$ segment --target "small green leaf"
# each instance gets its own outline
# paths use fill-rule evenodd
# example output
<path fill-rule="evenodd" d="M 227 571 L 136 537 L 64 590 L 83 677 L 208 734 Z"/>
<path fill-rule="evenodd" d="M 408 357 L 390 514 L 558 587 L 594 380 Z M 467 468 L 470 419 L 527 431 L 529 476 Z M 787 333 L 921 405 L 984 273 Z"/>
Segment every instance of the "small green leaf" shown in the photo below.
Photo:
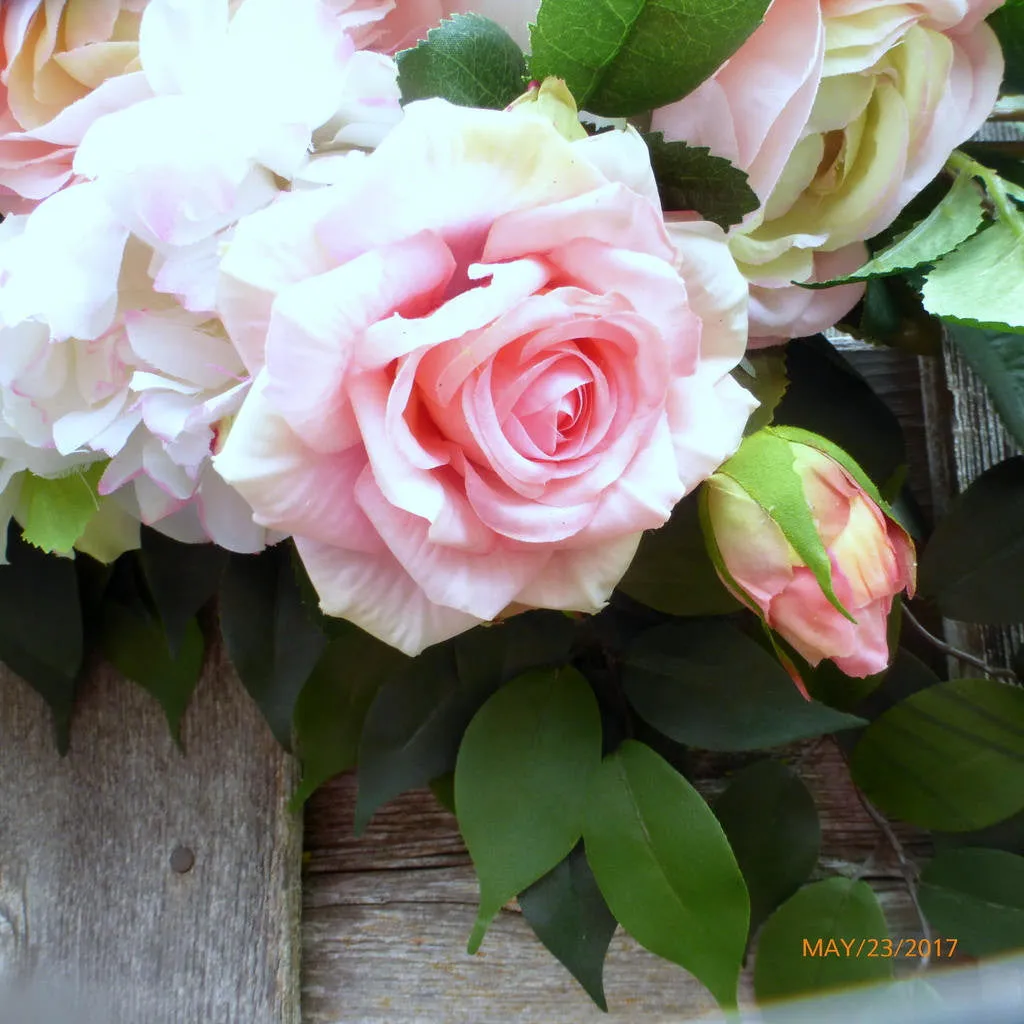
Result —
<path fill-rule="evenodd" d="M 924 310 L 919 292 L 904 276 L 885 277 L 868 280 L 858 316 L 839 322 L 838 328 L 854 337 L 874 345 L 897 349 L 908 354 L 934 356 L 942 354 L 943 323 Z"/>
<path fill-rule="evenodd" d="M 925 308 L 934 315 L 956 322 L 1014 332 L 1024 332 L 1024 217 L 1017 215 L 1012 222 L 999 221 L 982 231 L 938 262 L 926 279 L 922 292 Z"/>
<path fill-rule="evenodd" d="M 760 202 L 748 183 L 747 175 L 725 159 L 712 155 L 707 148 L 691 146 L 684 142 L 666 142 L 661 131 L 644 134 L 663 208 L 667 211 L 697 211 L 704 220 L 713 222 L 725 230 L 741 221 L 746 214 L 758 209 Z"/>
<path fill-rule="evenodd" d="M 642 743 L 629 739 L 613 754 L 606 757 L 592 783 L 583 833 L 587 857 L 601 892 L 615 917 L 636 940 L 652 952 L 685 968 L 697 977 L 723 1006 L 735 1006 L 738 980 L 749 924 L 749 902 L 743 878 L 722 828 L 696 790 L 661 757 Z"/>
<path fill-rule="evenodd" d="M 76 683 L 83 661 L 83 631 L 82 612 L 74 563 L 69 559 L 46 555 L 37 548 L 22 541 L 16 527 L 10 529 L 7 550 L 9 564 L 0 566 L 0 659 L 39 693 L 52 710 L 58 749 L 63 755 L 68 749 L 71 717 Z"/>
<path fill-rule="evenodd" d="M 102 644 L 104 655 L 122 675 L 136 683 L 157 699 L 165 713 L 172 736 L 178 741 L 180 736 L 180 724 L 201 674 L 204 655 L 204 640 L 195 619 L 188 620 L 183 630 L 178 650 L 172 654 L 165 631 L 159 621 L 149 615 L 141 604 L 131 607 L 113 601 L 106 604 L 103 611 Z"/>
<path fill-rule="evenodd" d="M 966 831 L 985 827 L 1024 809 L 1024 689 L 989 679 L 959 679 L 932 686 L 909 697 L 880 716 L 865 732 L 852 753 L 851 771 L 855 783 L 885 813 L 925 828 L 949 831 Z"/>
<path fill-rule="evenodd" d="M 327 779 L 356 765 L 360 738 L 366 715 L 373 700 L 384 680 L 401 669 L 408 659 L 395 649 L 373 638 L 350 623 L 339 620 L 329 643 L 313 669 L 295 704 L 294 719 L 295 748 L 302 763 L 302 780 L 292 799 L 292 807 L 298 809 Z"/>
<path fill-rule="evenodd" d="M 892 959 L 865 956 L 863 942 L 888 937 L 888 929 L 880 905 L 866 882 L 837 877 L 807 885 L 778 909 L 766 923 L 760 934 L 754 972 L 755 993 L 759 1002 L 788 998 L 875 981 L 892 978 Z"/>
<path fill-rule="evenodd" d="M 175 541 L 154 530 L 146 528 L 141 533 L 141 562 L 148 587 L 161 618 L 172 653 L 177 651 L 182 641 L 187 625 L 199 611 L 217 592 L 228 557 L 226 550 L 213 544 L 186 544 Z"/>
<path fill-rule="evenodd" d="M 735 775 L 726 790 L 712 807 L 724 830 L 745 879 L 751 902 L 750 934 L 783 902 L 793 895 L 807 879 L 817 863 L 821 841 L 819 818 L 812 796 L 798 776 L 778 761 L 764 760 L 749 766 Z"/>
<path fill-rule="evenodd" d="M 397 55 L 398 79 L 403 104 L 416 100 L 439 97 L 461 106 L 503 109 L 524 92 L 526 79 L 526 61 L 520 48 L 502 28 L 489 19 L 476 14 L 456 14 L 428 32 L 425 40 Z"/>
<path fill-rule="evenodd" d="M 734 373 L 738 382 L 760 402 L 759 407 L 752 413 L 745 430 L 745 434 L 752 434 L 772 423 L 775 411 L 785 394 L 789 384 L 786 368 L 784 349 L 767 349 L 747 353 L 746 357 Z"/>
<path fill-rule="evenodd" d="M 556 866 L 574 848 L 582 833 L 584 808 L 591 777 L 601 760 L 601 719 L 596 699 L 586 679 L 573 668 L 531 671 L 503 687 L 482 706 L 467 728 L 460 747 L 455 772 L 455 803 L 460 827 L 480 882 L 480 906 L 468 949 L 471 954 L 478 950 L 488 925 L 504 904 Z"/>
<path fill-rule="evenodd" d="M 676 505 L 668 522 L 657 530 L 647 531 L 627 572 L 618 585 L 619 589 L 634 600 L 667 614 L 684 616 L 729 614 L 743 607 L 723 586 L 708 554 L 700 526 L 697 492 L 693 492 Z"/>
<path fill-rule="evenodd" d="M 622 682 L 629 702 L 641 717 L 656 730 L 678 742 L 704 749 L 737 751 L 759 749 L 866 724 L 864 720 L 802 697 L 786 671 L 767 651 L 726 621 L 685 620 L 653 628 L 641 635 L 628 651 Z"/>
<path fill-rule="evenodd" d="M 823 288 L 845 283 L 890 275 L 926 264 L 931 264 L 954 249 L 976 232 L 983 220 L 982 192 L 970 174 L 960 174 L 944 197 L 927 216 L 891 245 L 877 254 L 863 266 L 849 275 L 826 282 L 803 286 L 810 288 Z"/>
<path fill-rule="evenodd" d="M 22 538 L 45 552 L 71 554 L 75 543 L 84 533 L 89 522 L 99 512 L 100 500 L 96 488 L 107 464 L 105 460 L 85 467 L 77 467 L 65 476 L 49 479 L 26 473 L 22 480 L 19 501 L 15 515 L 22 526 Z"/>
<path fill-rule="evenodd" d="M 1024 457 L 1015 456 L 985 471 L 952 504 L 946 516 L 940 521 L 925 550 L 919 568 L 920 593 L 935 599 L 944 616 L 963 621 L 990 624 L 1011 624 L 1024 621 L 1024 531 Z"/>
<path fill-rule="evenodd" d="M 297 699 L 327 644 L 327 639 L 304 602 L 301 590 L 294 573 L 288 543 L 283 543 L 256 555 L 230 555 L 224 572 L 220 594 L 220 621 L 227 652 L 242 683 L 259 707 L 276 739 L 287 750 L 291 750 L 293 717 Z"/>
<path fill-rule="evenodd" d="M 632 116 L 672 102 L 688 94 L 732 55 L 760 23 L 767 6 L 766 0 L 549 0 L 544 0 L 531 33 L 531 75 L 538 79 L 553 76 L 564 78 L 581 108 L 603 116 Z"/>
<path fill-rule="evenodd" d="M 603 966 L 608 947 L 617 925 L 601 894 L 581 846 L 577 846 L 562 862 L 519 895 L 519 903 L 524 916 L 537 936 L 545 946 L 572 974 L 599 1008 L 608 1012 L 603 983 Z"/>
<path fill-rule="evenodd" d="M 1024 858 L 999 850 L 965 848 L 942 852 L 925 867 L 920 877 L 919 900 L 935 932 L 958 940 L 958 949 L 975 957 L 992 956 L 1024 947 Z"/>

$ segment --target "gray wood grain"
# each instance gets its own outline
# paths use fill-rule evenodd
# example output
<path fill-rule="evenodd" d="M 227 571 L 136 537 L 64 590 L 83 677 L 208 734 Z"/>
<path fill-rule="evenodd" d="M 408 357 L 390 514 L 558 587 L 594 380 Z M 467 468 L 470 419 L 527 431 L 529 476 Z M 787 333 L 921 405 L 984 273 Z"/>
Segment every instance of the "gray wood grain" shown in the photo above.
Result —
<path fill-rule="evenodd" d="M 185 755 L 173 744 L 157 702 L 104 667 L 96 670 L 85 690 L 73 724 L 71 752 L 62 760 L 54 751 L 49 716 L 36 694 L 3 669 L 0 681 L 0 976 L 31 981 L 32 1001 L 61 992 L 75 1001 L 75 1013 L 53 1011 L 46 1021 L 84 1021 L 83 1000 L 102 1004 L 96 1020 L 108 1024 L 299 1024 L 298 978 L 301 822 L 285 809 L 295 779 L 291 759 L 282 754 L 221 654 L 213 652 L 184 723 Z"/>

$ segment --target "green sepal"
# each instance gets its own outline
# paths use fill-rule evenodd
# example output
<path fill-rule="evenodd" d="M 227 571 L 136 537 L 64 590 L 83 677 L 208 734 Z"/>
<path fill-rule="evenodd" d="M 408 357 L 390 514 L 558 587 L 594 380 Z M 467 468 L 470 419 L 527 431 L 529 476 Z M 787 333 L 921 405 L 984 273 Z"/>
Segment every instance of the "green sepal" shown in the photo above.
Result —
<path fill-rule="evenodd" d="M 39 477 L 29 472 L 24 474 L 15 516 L 21 525 L 23 539 L 46 553 L 71 554 L 75 544 L 84 534 L 89 523 L 100 510 L 100 499 L 96 488 L 108 462 L 104 460 L 84 467 L 76 466 L 67 474 L 53 478 Z"/>

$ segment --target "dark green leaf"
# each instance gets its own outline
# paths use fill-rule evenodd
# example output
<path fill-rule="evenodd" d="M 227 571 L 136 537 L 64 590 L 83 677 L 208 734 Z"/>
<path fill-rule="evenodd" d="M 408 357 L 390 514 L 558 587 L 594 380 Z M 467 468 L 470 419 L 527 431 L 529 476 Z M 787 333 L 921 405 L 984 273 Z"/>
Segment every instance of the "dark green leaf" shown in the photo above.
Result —
<path fill-rule="evenodd" d="M 817 812 L 812 796 L 798 776 L 778 761 L 764 760 L 749 766 L 737 774 L 712 807 L 725 832 L 746 882 L 751 904 L 750 934 L 754 933 L 767 916 L 799 889 L 816 865 L 820 849 L 821 831 Z"/>
<path fill-rule="evenodd" d="M 659 529 L 646 532 L 628 571 L 618 585 L 619 589 L 631 598 L 661 612 L 684 616 L 725 614 L 739 610 L 742 606 L 730 595 L 721 582 L 707 551 L 699 520 L 698 494 L 693 492 L 677 504 L 668 522 Z"/>
<path fill-rule="evenodd" d="M 293 570 L 288 544 L 280 544 L 257 555 L 230 555 L 224 574 L 220 595 L 220 621 L 227 652 L 244 686 L 259 707 L 278 742 L 287 750 L 291 749 L 293 716 L 297 699 L 325 648 L 327 640 L 304 601 Z"/>
<path fill-rule="evenodd" d="M 785 670 L 769 653 L 727 622 L 711 620 L 670 623 L 643 633 L 628 651 L 623 684 L 630 703 L 642 718 L 660 732 L 681 743 L 711 750 L 754 750 L 866 724 L 864 720 L 803 698 Z"/>
<path fill-rule="evenodd" d="M 487 627 L 479 627 L 443 644 L 436 645 L 404 664 L 403 669 L 386 682 L 375 697 L 366 718 L 359 753 L 359 789 L 355 819 L 357 834 L 363 830 L 377 808 L 407 789 L 426 785 L 432 780 L 454 769 L 461 738 L 473 715 L 502 684 L 530 669 L 561 665 L 567 660 L 574 631 L 573 622 L 559 613 L 529 612 Z"/>
<path fill-rule="evenodd" d="M 993 404 L 1006 428 L 1019 445 L 1024 446 L 1024 336 L 1014 333 L 998 333 L 950 323 L 947 328 L 946 334 L 985 385 Z"/>
<path fill-rule="evenodd" d="M 564 78 L 581 108 L 603 116 L 631 116 L 668 104 L 688 94 L 732 55 L 760 23 L 767 6 L 765 0 L 553 0 L 544 0 L 531 33 L 531 75 L 539 80 L 551 75 Z"/>
<path fill-rule="evenodd" d="M 661 131 L 645 134 L 663 209 L 667 211 L 697 211 L 704 220 L 713 222 L 725 230 L 741 221 L 745 215 L 757 209 L 761 203 L 749 185 L 747 175 L 725 159 L 712 155 L 707 148 L 691 146 L 683 142 L 666 142 Z"/>
<path fill-rule="evenodd" d="M 141 561 L 149 591 L 160 615 L 171 651 L 176 652 L 182 642 L 187 625 L 199 611 L 217 592 L 228 556 L 225 550 L 213 544 L 186 544 L 175 541 L 152 529 L 144 528 L 141 535 Z"/>
<path fill-rule="evenodd" d="M 1024 856 L 1024 810 L 989 827 L 974 831 L 953 833 L 933 832 L 932 836 L 937 854 L 943 850 L 968 846 L 1002 850 Z"/>
<path fill-rule="evenodd" d="M 1004 90 L 1020 93 L 1024 93 L 1024 0 L 1007 0 L 1002 6 L 988 17 L 988 21 L 1000 40 L 1006 63 L 1004 82 Z"/>
<path fill-rule="evenodd" d="M 958 948 L 967 954 L 978 957 L 991 956 L 1024 947 L 1024 858 L 999 850 L 965 848 L 941 853 L 926 866 L 921 875 L 919 889 L 920 903 L 934 931 L 943 936 L 958 939 Z"/>
<path fill-rule="evenodd" d="M 947 515 L 940 521 L 924 552 L 919 569 L 919 584 L 922 595 L 934 597 L 944 616 L 964 621 L 991 624 L 1011 624 L 1024 621 L 1024 516 L 1024 457 L 1017 456 L 990 468 L 975 480 L 952 504 Z"/>
<path fill-rule="evenodd" d="M 78 586 L 73 560 L 47 555 L 21 540 L 19 531 L 12 525 L 7 546 L 8 565 L 0 566 L 0 659 L 31 686 L 45 699 L 53 714 L 58 749 L 63 755 L 68 749 L 70 724 L 76 682 L 83 660 L 83 627 Z"/>
<path fill-rule="evenodd" d="M 856 954 L 862 940 L 881 939 L 888 935 L 888 928 L 875 895 L 865 882 L 837 877 L 807 885 L 776 911 L 763 927 L 759 940 L 754 972 L 754 985 L 758 1001 L 781 999 L 869 982 L 889 979 L 892 975 L 891 959 Z M 848 955 L 840 940 L 855 942 Z"/>
<path fill-rule="evenodd" d="M 360 738 L 365 718 L 374 697 L 385 679 L 400 669 L 408 660 L 404 655 L 346 622 L 342 628 L 341 621 L 302 690 L 295 705 L 294 722 L 296 752 L 302 760 L 302 781 L 291 801 L 296 809 L 326 780 L 356 764 Z"/>
<path fill-rule="evenodd" d="M 759 400 L 759 407 L 752 413 L 745 430 L 745 434 L 751 434 L 771 424 L 777 407 L 784 396 L 789 384 L 786 369 L 784 348 L 770 348 L 749 353 L 734 373 L 738 382 Z"/>
<path fill-rule="evenodd" d="M 503 109 L 525 91 L 526 61 L 519 47 L 503 29 L 492 21 L 476 14 L 456 14 L 428 32 L 425 40 L 397 55 L 398 79 L 403 103 L 434 97 L 439 97 L 462 106 Z"/>
<path fill-rule="evenodd" d="M 468 949 L 475 954 L 491 921 L 505 903 L 552 869 L 571 851 L 581 837 L 588 786 L 601 758 L 601 721 L 597 702 L 587 680 L 573 668 L 564 668 L 528 672 L 500 689 L 479 710 L 467 728 L 459 749 L 455 773 L 455 802 L 458 820 L 480 882 L 480 906 Z"/>
<path fill-rule="evenodd" d="M 608 947 L 617 925 L 600 892 L 581 846 L 577 846 L 567 858 L 519 895 L 519 903 L 524 916 L 536 935 L 550 952 L 569 970 L 600 1009 L 608 1012 L 603 983 L 603 966 Z"/>
<path fill-rule="evenodd" d="M 837 327 L 852 336 L 875 345 L 894 348 L 913 355 L 942 355 L 943 323 L 924 309 L 919 292 L 902 276 L 868 280 L 859 316 L 841 322 Z"/>
<path fill-rule="evenodd" d="M 165 631 L 159 621 L 151 616 L 142 605 L 129 606 L 113 601 L 106 603 L 103 614 L 102 645 L 104 654 L 122 675 L 141 686 L 159 702 L 166 716 L 171 734 L 178 741 L 180 734 L 180 724 L 201 674 L 204 654 L 203 636 L 194 618 L 186 623 L 178 650 L 172 655 Z"/>
<path fill-rule="evenodd" d="M 591 786 L 584 828 L 585 852 L 601 891 L 614 916 L 642 946 L 692 972 L 724 1006 L 735 1006 L 738 978 L 748 930 L 749 902 L 743 879 L 721 826 L 696 790 L 652 749 L 634 740 L 627 740 L 616 753 L 606 757 Z"/>
<path fill-rule="evenodd" d="M 429 787 L 437 802 L 446 810 L 453 814 L 455 813 L 454 778 L 454 770 L 430 781 Z"/>
<path fill-rule="evenodd" d="M 879 717 L 865 732 L 855 748 L 851 762 L 852 779 L 883 812 L 923 827 L 949 831 L 966 831 L 985 827 L 1024 809 L 1024 689 L 987 679 L 960 679 L 938 684 L 911 696 Z"/>

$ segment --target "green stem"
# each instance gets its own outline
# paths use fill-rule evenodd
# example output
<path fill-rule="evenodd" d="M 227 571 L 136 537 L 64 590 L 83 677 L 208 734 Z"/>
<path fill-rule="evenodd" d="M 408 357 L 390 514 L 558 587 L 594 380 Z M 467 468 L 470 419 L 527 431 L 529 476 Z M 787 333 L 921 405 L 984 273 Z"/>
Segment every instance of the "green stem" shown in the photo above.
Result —
<path fill-rule="evenodd" d="M 965 173 L 977 178 L 982 182 L 1000 220 L 1004 223 L 1024 242 L 1024 220 L 1016 209 L 1005 182 L 996 172 L 973 159 L 958 149 L 952 153 L 946 165 L 947 169 L 957 173 Z M 1017 189 L 1011 186 L 1013 194 L 1020 194 Z"/>

